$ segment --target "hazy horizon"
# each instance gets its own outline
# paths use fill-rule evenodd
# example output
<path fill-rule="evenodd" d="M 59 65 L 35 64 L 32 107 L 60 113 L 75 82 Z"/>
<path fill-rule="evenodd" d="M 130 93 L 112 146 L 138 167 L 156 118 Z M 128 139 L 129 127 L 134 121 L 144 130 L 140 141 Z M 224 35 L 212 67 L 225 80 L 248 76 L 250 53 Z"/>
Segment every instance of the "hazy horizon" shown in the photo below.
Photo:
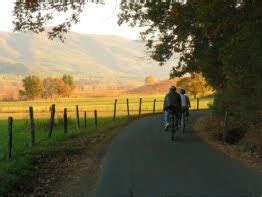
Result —
<path fill-rule="evenodd" d="M 135 79 L 142 81 L 146 76 L 151 75 L 163 79 L 168 79 L 171 66 L 176 62 L 172 61 L 168 62 L 165 66 L 161 67 L 154 61 L 147 57 L 146 48 L 143 41 L 139 40 L 130 40 L 124 37 L 113 35 L 104 35 L 86 34 L 71 32 L 67 34 L 67 39 L 65 43 L 61 43 L 59 40 L 49 41 L 45 34 L 21 33 L 10 33 L 0 31 L 0 40 L 1 44 L 0 49 L 0 62 L 1 66 L 0 73 L 7 73 L 20 74 L 31 73 L 52 74 L 64 72 L 79 75 L 83 75 L 87 77 L 93 76 L 104 77 L 105 79 L 109 77 L 116 76 L 128 79 Z M 104 75 L 107 74 L 112 73 L 109 75 Z"/>

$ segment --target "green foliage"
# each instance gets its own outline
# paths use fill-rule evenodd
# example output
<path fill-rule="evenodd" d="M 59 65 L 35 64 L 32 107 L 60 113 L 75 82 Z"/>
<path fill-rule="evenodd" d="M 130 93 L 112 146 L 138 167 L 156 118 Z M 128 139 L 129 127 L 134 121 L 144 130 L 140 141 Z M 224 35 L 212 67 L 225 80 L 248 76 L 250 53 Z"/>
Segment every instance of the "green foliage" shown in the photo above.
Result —
<path fill-rule="evenodd" d="M 24 89 L 25 89 L 25 93 L 28 98 L 30 99 L 34 99 L 40 96 L 43 92 L 43 88 L 42 83 L 39 77 L 32 75 L 33 76 L 28 76 L 26 77 L 22 80 Z"/>
<path fill-rule="evenodd" d="M 65 93 L 68 97 L 69 97 L 71 93 L 76 87 L 76 85 L 74 79 L 72 75 L 65 75 L 67 74 L 63 75 L 62 79 L 67 86 Z"/>
<path fill-rule="evenodd" d="M 257 114 L 261 113 L 261 108 L 259 109 L 258 105 L 261 99 L 262 70 L 261 66 L 262 62 L 262 55 L 261 51 L 262 41 L 261 32 L 262 20 L 262 2 L 258 0 L 245 0 L 241 1 L 233 0 L 208 0 L 204 1 L 194 0 L 187 0 L 185 4 L 166 2 L 150 2 L 143 5 L 122 3 L 119 18 L 119 24 L 126 22 L 133 26 L 137 24 L 141 26 L 145 29 L 142 33 L 143 38 L 147 40 L 147 47 L 151 53 L 151 57 L 162 64 L 172 57 L 173 53 L 180 53 L 181 57 L 178 65 L 174 67 L 171 73 L 171 77 L 181 76 L 187 73 L 202 73 L 205 78 L 212 87 L 216 90 L 217 94 L 214 104 L 216 111 L 224 114 L 226 111 L 239 122 L 251 124 L 256 123 L 261 121 Z"/>
<path fill-rule="evenodd" d="M 65 75 L 67 74 L 63 75 L 62 79 L 64 82 L 64 83 L 68 85 L 72 90 L 75 89 L 76 85 L 75 84 L 74 79 L 72 75 Z"/>
<path fill-rule="evenodd" d="M 50 1 L 42 3 L 37 0 L 25 0 L 23 1 L 16 1 L 14 9 L 14 20 L 13 22 L 15 26 L 14 31 L 22 31 L 24 32 L 31 31 L 35 33 L 39 33 L 44 31 L 46 27 L 45 27 L 49 20 L 53 20 L 56 14 L 61 13 L 68 12 L 69 16 L 61 23 L 55 25 L 48 33 L 50 39 L 58 38 L 62 41 L 64 41 L 64 34 L 69 31 L 73 23 L 75 24 L 79 22 L 79 16 L 83 10 L 86 1 Z"/>
<path fill-rule="evenodd" d="M 190 93 L 190 94 L 194 95 L 194 98 L 196 98 L 196 95 L 202 96 L 206 96 L 211 94 L 213 93 L 212 88 L 208 85 L 206 81 L 202 76 L 203 75 L 198 74 L 191 77 L 186 77 L 182 78 L 177 82 L 177 86 L 184 89 Z"/>

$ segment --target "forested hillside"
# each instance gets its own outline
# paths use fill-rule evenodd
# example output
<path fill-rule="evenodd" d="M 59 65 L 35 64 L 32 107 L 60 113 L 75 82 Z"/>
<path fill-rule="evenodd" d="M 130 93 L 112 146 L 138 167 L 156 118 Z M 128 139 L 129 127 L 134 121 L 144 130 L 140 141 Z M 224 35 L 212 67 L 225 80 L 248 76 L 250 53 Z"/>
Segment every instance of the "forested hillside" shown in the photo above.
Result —
<path fill-rule="evenodd" d="M 144 43 L 141 41 L 133 41 L 118 36 L 102 35 L 87 35 L 69 32 L 67 41 L 63 43 L 59 41 L 49 41 L 45 34 L 19 33 L 12 33 L 0 32 L 0 74 L 15 74 L 26 75 L 33 74 L 42 76 L 59 75 L 63 73 L 73 74 L 76 78 L 88 79 L 97 83 L 105 83 L 109 82 L 121 83 L 128 80 L 143 81 L 145 76 L 152 75 L 162 78 L 168 75 L 170 67 L 168 66 L 162 68 L 158 66 L 156 62 L 148 60 L 146 57 Z"/>

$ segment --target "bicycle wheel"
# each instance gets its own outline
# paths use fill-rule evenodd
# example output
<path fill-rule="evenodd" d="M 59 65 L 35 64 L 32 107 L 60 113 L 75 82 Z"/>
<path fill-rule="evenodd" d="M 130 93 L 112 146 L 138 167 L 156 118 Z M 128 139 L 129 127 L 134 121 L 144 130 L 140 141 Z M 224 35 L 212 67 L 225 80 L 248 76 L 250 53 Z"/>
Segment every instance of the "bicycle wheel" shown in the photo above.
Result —
<path fill-rule="evenodd" d="M 185 113 L 183 112 L 182 114 L 181 121 L 182 133 L 185 133 Z"/>
<path fill-rule="evenodd" d="M 172 117 L 170 122 L 171 124 L 170 123 L 171 135 L 171 141 L 174 141 L 175 139 L 175 130 L 174 117 Z"/>

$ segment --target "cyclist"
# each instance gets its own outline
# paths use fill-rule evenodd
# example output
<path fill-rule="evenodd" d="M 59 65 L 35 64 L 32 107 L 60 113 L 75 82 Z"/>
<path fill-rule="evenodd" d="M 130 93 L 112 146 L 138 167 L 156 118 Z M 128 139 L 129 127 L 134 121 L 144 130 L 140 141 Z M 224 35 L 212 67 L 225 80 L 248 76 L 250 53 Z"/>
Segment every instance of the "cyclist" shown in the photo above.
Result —
<path fill-rule="evenodd" d="M 190 116 L 189 115 L 189 109 L 191 106 L 191 104 L 188 96 L 186 95 L 185 94 L 185 90 L 183 89 L 180 90 L 181 102 L 181 112 L 185 112 L 186 113 L 186 117 Z"/>
<path fill-rule="evenodd" d="M 176 120 L 178 120 L 180 111 L 181 111 L 181 99 L 180 95 L 176 92 L 176 88 L 175 86 L 171 86 L 169 90 L 169 93 L 167 93 L 164 99 L 164 104 L 163 108 L 164 112 L 164 121 L 165 129 L 163 130 L 167 131 L 169 126 L 169 122 L 170 114 L 173 113 L 177 117 Z M 176 122 L 176 126 L 178 123 L 179 122 Z"/>

